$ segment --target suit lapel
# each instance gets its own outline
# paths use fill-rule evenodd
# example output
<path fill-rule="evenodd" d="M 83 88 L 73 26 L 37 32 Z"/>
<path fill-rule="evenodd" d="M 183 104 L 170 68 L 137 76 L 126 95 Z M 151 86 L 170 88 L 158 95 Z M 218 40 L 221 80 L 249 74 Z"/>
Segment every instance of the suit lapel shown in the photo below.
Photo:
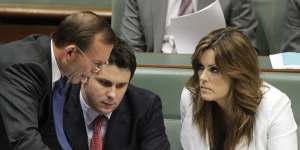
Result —
<path fill-rule="evenodd" d="M 134 114 L 131 114 L 131 112 L 126 97 L 126 93 L 124 97 L 124 98 L 118 108 L 113 112 L 111 117 L 108 123 L 107 130 L 105 136 L 104 149 L 111 150 L 133 150 L 137 149 L 136 146 L 135 141 L 136 143 L 135 135 L 136 137 L 135 128 L 132 124 L 135 124 L 132 122 L 133 118 L 132 118 Z"/>
<path fill-rule="evenodd" d="M 73 149 L 75 150 L 79 149 L 80 150 L 87 150 L 89 149 L 88 140 L 82 109 L 80 103 L 79 95 L 80 87 L 79 85 L 73 85 L 70 87 L 66 87 L 66 101 L 64 107 L 64 122 L 63 120 L 65 133 L 70 144 Z"/>

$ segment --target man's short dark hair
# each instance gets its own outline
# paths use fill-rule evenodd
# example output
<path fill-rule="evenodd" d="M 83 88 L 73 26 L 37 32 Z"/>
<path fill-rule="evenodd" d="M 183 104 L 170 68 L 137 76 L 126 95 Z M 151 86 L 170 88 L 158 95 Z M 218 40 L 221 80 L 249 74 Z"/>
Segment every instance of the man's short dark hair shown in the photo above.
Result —
<path fill-rule="evenodd" d="M 60 24 L 57 30 L 57 31 L 52 34 L 52 38 L 55 45 L 60 48 L 65 46 L 68 44 L 74 44 L 81 48 L 84 52 L 85 51 L 90 48 L 89 47 L 93 41 L 94 37 L 97 33 L 101 33 L 101 34 L 103 38 L 103 42 L 110 44 L 113 44 L 115 41 L 115 35 L 108 22 L 107 19 L 101 17 L 92 12 L 88 11 L 84 11 L 67 16 Z"/>
<path fill-rule="evenodd" d="M 111 65 L 115 65 L 119 68 L 123 69 L 127 69 L 131 71 L 130 79 L 132 78 L 136 69 L 136 58 L 134 53 L 132 49 L 127 43 L 120 39 L 117 39 L 112 50 L 111 54 L 109 58 L 109 64 Z"/>

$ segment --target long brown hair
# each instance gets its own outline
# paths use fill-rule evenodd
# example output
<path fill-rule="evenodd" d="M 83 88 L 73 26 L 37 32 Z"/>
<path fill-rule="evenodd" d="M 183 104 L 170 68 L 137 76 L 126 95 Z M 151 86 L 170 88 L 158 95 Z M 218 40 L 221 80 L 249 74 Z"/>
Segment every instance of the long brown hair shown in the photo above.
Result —
<path fill-rule="evenodd" d="M 262 81 L 259 75 L 258 58 L 255 50 L 246 36 L 241 32 L 233 28 L 222 28 L 212 32 L 200 40 L 192 57 L 192 65 L 194 73 L 192 77 L 188 81 L 186 85 L 187 89 L 192 93 L 193 103 L 193 122 L 198 128 L 203 138 L 209 140 L 210 149 L 214 150 L 219 149 L 232 150 L 236 147 L 240 140 L 245 137 L 249 145 L 252 139 L 255 117 L 257 108 L 261 100 L 262 94 L 260 88 L 262 85 Z M 225 118 L 224 111 L 218 106 L 216 102 L 206 101 L 201 98 L 198 73 L 199 59 L 207 50 L 213 50 L 215 54 L 215 61 L 217 66 L 220 70 L 221 74 L 230 78 L 231 82 L 231 86 L 228 94 L 226 98 L 226 108 L 229 113 Z"/>

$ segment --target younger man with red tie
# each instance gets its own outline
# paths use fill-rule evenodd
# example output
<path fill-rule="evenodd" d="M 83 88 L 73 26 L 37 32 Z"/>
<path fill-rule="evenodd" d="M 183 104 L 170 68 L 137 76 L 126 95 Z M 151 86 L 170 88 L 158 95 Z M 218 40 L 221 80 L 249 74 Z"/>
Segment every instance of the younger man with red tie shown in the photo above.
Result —
<path fill-rule="evenodd" d="M 131 85 L 130 81 L 134 74 L 136 67 L 136 60 L 134 54 L 125 42 L 119 41 L 112 50 L 108 65 L 103 67 L 101 71 L 90 76 L 88 80 L 80 85 L 72 85 L 66 89 L 66 102 L 64 108 L 64 129 L 70 144 L 73 149 L 88 150 L 119 150 L 123 149 L 134 150 L 169 150 L 170 146 L 165 132 L 165 128 L 163 120 L 162 107 L 160 98 L 152 92 Z"/>

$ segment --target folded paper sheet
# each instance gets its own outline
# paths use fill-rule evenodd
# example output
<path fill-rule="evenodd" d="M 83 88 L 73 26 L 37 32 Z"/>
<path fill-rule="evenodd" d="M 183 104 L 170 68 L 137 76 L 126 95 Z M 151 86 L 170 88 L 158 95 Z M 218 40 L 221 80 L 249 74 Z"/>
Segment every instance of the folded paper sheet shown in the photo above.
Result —
<path fill-rule="evenodd" d="M 300 53 L 292 52 L 284 52 L 286 53 L 281 53 L 270 55 L 270 59 L 272 66 L 273 69 L 300 69 Z"/>
<path fill-rule="evenodd" d="M 226 23 L 224 17 L 224 16 L 219 0 L 216 0 L 216 1 L 212 3 L 206 7 L 197 12 L 182 16 L 177 17 L 171 19 L 171 24 L 170 26 L 172 35 L 174 36 L 175 41 L 176 49 L 178 53 L 184 53 L 189 54 L 193 53 L 197 44 L 200 40 L 203 37 L 213 30 L 220 28 L 226 27 Z"/>

